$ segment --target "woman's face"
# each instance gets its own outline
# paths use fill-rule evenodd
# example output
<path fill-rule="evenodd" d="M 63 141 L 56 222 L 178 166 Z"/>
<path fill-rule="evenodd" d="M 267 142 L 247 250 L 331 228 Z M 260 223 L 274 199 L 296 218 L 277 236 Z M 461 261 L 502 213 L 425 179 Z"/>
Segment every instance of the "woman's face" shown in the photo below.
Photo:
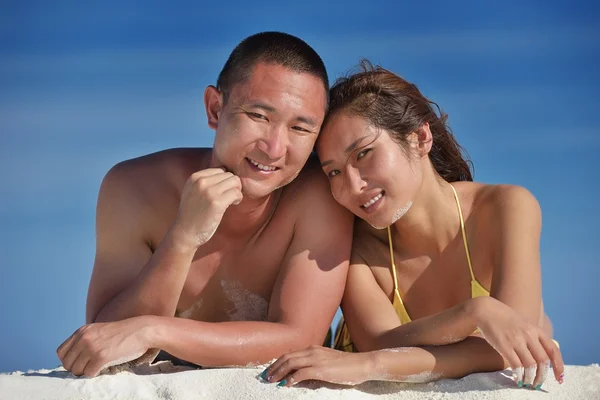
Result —
<path fill-rule="evenodd" d="M 365 118 L 353 116 L 342 111 L 337 113 L 330 118 L 320 135 L 317 144 L 317 151 L 322 164 L 322 169 L 328 177 L 332 194 L 339 203 L 376 228 L 381 229 L 393 224 L 407 212 L 421 184 L 422 168 L 418 158 L 408 156 L 398 143 L 392 139 L 387 131 L 373 127 Z"/>

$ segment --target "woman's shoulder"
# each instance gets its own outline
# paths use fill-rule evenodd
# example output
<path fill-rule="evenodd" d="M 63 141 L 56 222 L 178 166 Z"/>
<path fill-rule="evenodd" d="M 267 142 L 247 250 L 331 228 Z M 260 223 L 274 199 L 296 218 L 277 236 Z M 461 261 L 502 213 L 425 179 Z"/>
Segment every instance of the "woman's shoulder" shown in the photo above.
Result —
<path fill-rule="evenodd" d="M 469 214 L 478 220 L 493 221 L 500 221 L 507 218 L 514 219 L 516 216 L 526 218 L 537 218 L 541 212 L 539 204 L 533 193 L 523 186 L 508 184 L 487 184 L 475 182 L 457 182 L 453 184 L 459 194 L 462 206 L 465 203 L 466 208 L 470 210 Z"/>

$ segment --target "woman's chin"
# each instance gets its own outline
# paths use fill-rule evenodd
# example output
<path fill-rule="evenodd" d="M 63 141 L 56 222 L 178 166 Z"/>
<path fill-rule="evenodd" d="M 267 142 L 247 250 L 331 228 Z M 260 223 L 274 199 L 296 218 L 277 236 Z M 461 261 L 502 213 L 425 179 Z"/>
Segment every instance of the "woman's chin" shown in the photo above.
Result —
<path fill-rule="evenodd" d="M 387 228 L 390 225 L 389 220 L 386 224 L 381 218 L 366 218 L 362 217 L 362 219 L 375 229 L 380 230 Z"/>

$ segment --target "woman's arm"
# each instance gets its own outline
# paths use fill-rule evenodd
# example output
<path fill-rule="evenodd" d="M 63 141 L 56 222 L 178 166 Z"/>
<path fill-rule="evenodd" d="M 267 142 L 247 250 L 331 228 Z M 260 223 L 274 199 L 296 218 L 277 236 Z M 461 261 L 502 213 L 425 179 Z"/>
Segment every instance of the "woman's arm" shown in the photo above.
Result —
<path fill-rule="evenodd" d="M 347 326 L 355 346 L 361 351 L 379 350 L 384 348 L 429 345 L 440 345 L 458 342 L 472 334 L 477 328 L 476 316 L 485 315 L 486 301 L 481 299 L 472 299 L 453 307 L 438 314 L 413 321 L 402 326 L 391 301 L 378 284 L 370 268 L 357 253 L 353 250 L 342 303 L 342 308 Z"/>
<path fill-rule="evenodd" d="M 482 220 L 497 221 L 497 226 L 491 230 L 490 241 L 497 244 L 494 249 L 493 271 L 490 295 L 512 308 L 536 325 L 540 325 L 542 308 L 540 253 L 541 219 L 541 209 L 536 199 L 527 189 L 518 186 L 498 185 L 490 188 L 486 199 L 482 199 L 485 203 L 485 212 L 482 216 Z"/>
<path fill-rule="evenodd" d="M 362 353 L 347 353 L 327 348 L 316 346 L 283 356 L 263 372 L 263 378 L 271 382 L 283 382 L 280 386 L 290 386 L 305 380 L 315 379 L 334 383 L 351 385 L 373 380 L 407 382 L 425 382 L 448 378 L 460 378 L 474 372 L 483 372 L 500 370 L 504 368 L 502 357 L 489 346 L 483 338 L 471 337 L 458 343 L 444 346 L 396 348 Z"/>

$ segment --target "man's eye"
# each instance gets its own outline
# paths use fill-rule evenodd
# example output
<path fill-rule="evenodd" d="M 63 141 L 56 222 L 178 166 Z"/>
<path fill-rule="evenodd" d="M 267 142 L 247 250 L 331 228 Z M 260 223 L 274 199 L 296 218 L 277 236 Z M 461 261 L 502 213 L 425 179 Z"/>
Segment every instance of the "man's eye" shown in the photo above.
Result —
<path fill-rule="evenodd" d="M 359 159 L 365 156 L 371 149 L 364 149 L 360 151 L 357 155 L 357 159 Z"/>
<path fill-rule="evenodd" d="M 329 178 L 333 177 L 339 174 L 341 172 L 338 170 L 333 170 L 331 171 L 327 174 Z"/>
<path fill-rule="evenodd" d="M 247 116 L 248 115 L 253 118 L 264 120 L 267 120 L 266 116 L 263 115 L 258 113 L 252 112 L 247 112 Z"/>
<path fill-rule="evenodd" d="M 292 129 L 302 132 L 309 133 L 311 132 L 305 128 L 297 126 L 293 126 Z"/>

